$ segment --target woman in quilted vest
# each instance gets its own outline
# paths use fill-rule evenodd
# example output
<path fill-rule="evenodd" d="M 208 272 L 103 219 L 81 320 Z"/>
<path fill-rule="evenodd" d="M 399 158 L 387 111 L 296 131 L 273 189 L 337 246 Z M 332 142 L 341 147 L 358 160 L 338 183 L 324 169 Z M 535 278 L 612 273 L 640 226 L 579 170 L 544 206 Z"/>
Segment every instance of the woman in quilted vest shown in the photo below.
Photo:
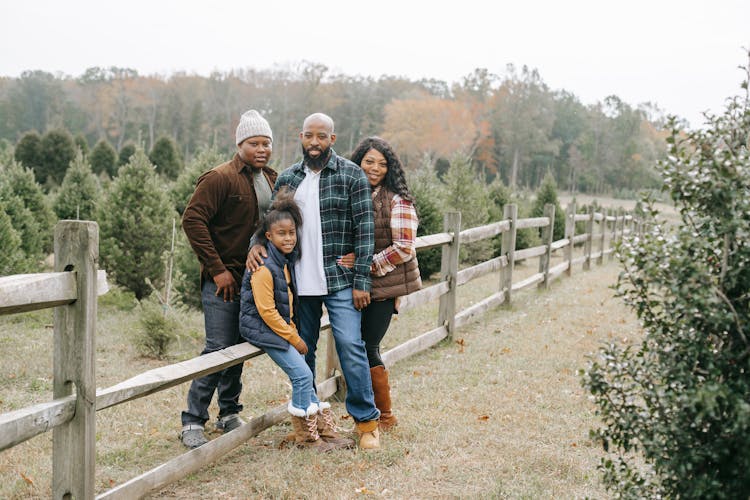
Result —
<path fill-rule="evenodd" d="M 362 312 L 362 338 L 366 345 L 376 405 L 381 413 L 379 424 L 381 430 L 386 431 L 398 423 L 392 411 L 388 372 L 380 355 L 380 344 L 389 326 L 392 315 L 398 312 L 398 299 L 421 288 L 421 280 L 418 267 L 415 244 L 418 222 L 414 199 L 408 188 L 400 160 L 390 145 L 380 137 L 369 137 L 362 140 L 356 147 L 351 159 L 363 169 L 371 185 L 375 227 L 375 252 L 371 269 L 372 284 L 371 302 Z"/>
<path fill-rule="evenodd" d="M 292 387 L 292 398 L 288 405 L 294 431 L 286 440 L 292 440 L 297 446 L 325 451 L 340 447 L 321 438 L 318 431 L 318 415 L 328 403 L 320 403 L 314 389 L 313 375 L 303 356 L 309 349 L 299 334 L 293 319 L 297 303 L 294 263 L 299 256 L 297 232 L 302 224 L 302 215 L 293 198 L 293 192 L 279 191 L 271 208 L 262 221 L 254 237 L 257 242 L 265 247 L 268 255 L 262 266 L 252 273 L 246 270 L 242 280 L 240 310 L 240 334 L 246 341 L 264 350 L 273 361 L 289 376 Z"/>

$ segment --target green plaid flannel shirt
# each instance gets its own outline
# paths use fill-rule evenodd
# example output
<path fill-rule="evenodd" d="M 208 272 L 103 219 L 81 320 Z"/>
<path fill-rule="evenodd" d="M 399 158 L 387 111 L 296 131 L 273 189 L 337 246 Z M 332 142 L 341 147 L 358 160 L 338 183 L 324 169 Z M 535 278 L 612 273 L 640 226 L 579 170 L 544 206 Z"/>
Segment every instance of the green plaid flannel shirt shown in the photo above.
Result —
<path fill-rule="evenodd" d="M 370 185 L 361 168 L 345 158 L 338 156 L 332 149 L 331 158 L 321 173 L 319 192 L 320 214 L 322 230 L 323 264 L 329 294 L 352 286 L 357 290 L 370 291 L 371 284 L 370 271 L 374 250 L 374 225 Z M 279 175 L 274 188 L 274 194 L 282 187 L 286 186 L 295 191 L 306 175 L 302 160 L 285 170 Z M 338 257 L 352 252 L 356 255 L 354 269 L 343 268 L 335 262 Z"/>

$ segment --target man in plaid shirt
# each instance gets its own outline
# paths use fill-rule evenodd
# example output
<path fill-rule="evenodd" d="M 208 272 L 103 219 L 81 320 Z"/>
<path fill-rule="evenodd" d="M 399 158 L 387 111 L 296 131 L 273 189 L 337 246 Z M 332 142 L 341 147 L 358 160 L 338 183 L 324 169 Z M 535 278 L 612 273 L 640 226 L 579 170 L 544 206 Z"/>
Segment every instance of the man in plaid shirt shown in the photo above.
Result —
<path fill-rule="evenodd" d="M 306 361 L 315 375 L 315 355 L 319 334 L 323 303 L 328 313 L 338 354 L 347 387 L 346 407 L 356 424 L 361 449 L 379 448 L 378 419 L 380 414 L 375 405 L 368 362 L 364 342 L 361 338 L 361 310 L 370 303 L 370 271 L 374 249 L 374 227 L 370 185 L 361 167 L 338 155 L 331 147 L 335 142 L 334 122 L 323 113 L 315 113 L 305 119 L 300 137 L 304 159 L 280 173 L 273 191 L 286 187 L 295 191 L 294 199 L 303 211 L 303 225 L 298 230 L 302 254 L 295 267 L 300 305 L 296 313 L 299 332 L 308 347 Z M 254 245 L 248 255 L 248 268 L 253 272 L 266 256 L 263 246 Z M 352 252 L 356 256 L 353 270 L 338 264 L 337 258 Z M 324 417 L 330 422 L 330 413 L 325 413 Z M 321 437 L 326 438 L 326 433 L 321 431 Z"/>

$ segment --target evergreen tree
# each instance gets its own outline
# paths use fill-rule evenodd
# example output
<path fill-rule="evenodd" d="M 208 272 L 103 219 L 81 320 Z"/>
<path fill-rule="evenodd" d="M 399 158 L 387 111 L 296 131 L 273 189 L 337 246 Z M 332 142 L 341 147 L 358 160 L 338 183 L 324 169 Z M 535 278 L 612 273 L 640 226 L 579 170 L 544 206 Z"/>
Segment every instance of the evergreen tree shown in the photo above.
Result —
<path fill-rule="evenodd" d="M 105 172 L 110 178 L 114 178 L 117 171 L 118 163 L 118 157 L 117 153 L 111 145 L 106 139 L 100 139 L 93 148 L 89 156 L 90 166 L 94 174 L 99 175 Z"/>
<path fill-rule="evenodd" d="M 442 187 L 436 177 L 429 157 L 425 156 L 417 169 L 413 171 L 407 171 L 409 188 L 415 199 L 415 205 L 418 213 L 419 221 L 417 236 L 423 236 L 443 232 L 443 214 L 440 208 L 441 206 Z M 423 279 L 427 279 L 433 274 L 439 271 L 441 266 L 441 248 L 435 248 L 416 252 L 420 273 Z"/>
<path fill-rule="evenodd" d="M 15 147 L 15 160 L 19 162 L 24 166 L 33 170 L 36 174 L 41 162 L 41 136 L 35 131 L 27 131 L 19 140 Z M 43 182 L 37 174 L 37 182 Z"/>
<path fill-rule="evenodd" d="M 67 168 L 75 157 L 76 147 L 72 137 L 68 131 L 61 129 L 48 131 L 42 138 L 41 143 L 41 163 L 38 168 L 39 172 L 37 175 L 37 179 L 45 179 L 39 183 L 47 186 L 52 185 L 59 185 L 64 177 Z"/>
<path fill-rule="evenodd" d="M 127 165 L 120 168 L 117 178 L 112 182 L 98 211 L 98 220 L 101 232 L 100 257 L 102 263 L 112 275 L 115 282 L 132 291 L 139 301 L 151 293 L 147 278 L 157 287 L 163 280 L 164 271 L 161 256 L 168 247 L 170 238 L 169 231 L 175 214 L 161 180 L 155 175 L 154 168 L 143 150 L 138 148 Z"/>
<path fill-rule="evenodd" d="M 96 177 L 92 172 L 90 166 L 79 149 L 74 160 L 68 169 L 54 204 L 54 210 L 60 219 L 94 220 L 95 212 L 99 196 L 99 187 Z"/>
<path fill-rule="evenodd" d="M 535 198 L 531 211 L 531 217 L 540 217 L 544 216 L 544 206 L 547 204 L 553 204 L 555 207 L 555 211 L 553 233 L 553 240 L 559 240 L 564 238 L 565 214 L 559 203 L 557 195 L 557 186 L 554 177 L 551 173 L 547 173 L 544 178 Z"/>
<path fill-rule="evenodd" d="M 77 149 L 81 151 L 84 156 L 87 156 L 89 153 L 89 147 L 88 142 L 82 134 L 77 134 L 74 139 L 74 142 Z"/>
<path fill-rule="evenodd" d="M 170 194 L 177 212 L 182 215 L 194 191 L 197 179 L 205 172 L 227 160 L 213 147 L 209 147 L 200 150 L 179 175 L 175 183 L 172 187 Z"/>
<path fill-rule="evenodd" d="M 182 162 L 177 151 L 176 145 L 170 137 L 162 136 L 157 139 L 149 155 L 149 159 L 154 164 L 158 174 L 169 179 L 176 179 L 182 169 Z"/>
<path fill-rule="evenodd" d="M 118 167 L 125 165 L 129 162 L 131 158 L 135 153 L 137 148 L 132 142 L 126 142 L 122 147 L 119 152 L 118 157 L 118 164 L 117 162 Z"/>
<path fill-rule="evenodd" d="M 489 210 L 490 202 L 485 184 L 478 179 L 470 156 L 462 153 L 456 153 L 451 160 L 448 172 L 444 175 L 445 189 L 444 199 L 447 209 L 461 212 L 461 230 L 483 225 L 489 222 Z M 490 240 L 482 240 L 471 244 L 461 246 L 461 259 L 473 262 L 481 262 L 489 259 L 492 254 L 492 246 Z"/>
<path fill-rule="evenodd" d="M 22 271 L 16 266 L 23 261 L 23 254 L 21 248 L 21 237 L 14 228 L 11 218 L 6 212 L 2 201 L 0 201 L 0 276 L 5 275 L 12 274 Z"/>
<path fill-rule="evenodd" d="M 52 252 L 53 229 L 56 219 L 55 215 L 50 206 L 47 198 L 44 194 L 31 169 L 25 168 L 19 163 L 14 161 L 5 167 L 0 183 L 7 199 L 13 198 L 18 201 L 9 201 L 8 209 L 17 215 L 20 226 L 15 226 L 22 236 L 24 249 L 29 256 L 34 258 L 40 254 Z M 26 222 L 26 211 L 33 222 Z M 21 230 L 21 226 L 28 229 Z"/>
<path fill-rule="evenodd" d="M 0 139 L 0 172 L 3 166 L 9 164 L 14 158 L 15 153 L 13 145 L 6 139 Z"/>

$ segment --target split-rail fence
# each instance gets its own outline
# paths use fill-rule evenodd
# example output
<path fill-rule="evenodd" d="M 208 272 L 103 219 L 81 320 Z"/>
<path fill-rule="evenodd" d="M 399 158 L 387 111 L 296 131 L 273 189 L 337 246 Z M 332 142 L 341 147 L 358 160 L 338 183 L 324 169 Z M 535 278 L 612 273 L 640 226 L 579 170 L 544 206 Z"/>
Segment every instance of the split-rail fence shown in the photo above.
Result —
<path fill-rule="evenodd" d="M 173 387 L 263 354 L 260 350 L 246 343 L 142 373 L 106 389 L 95 389 L 95 336 L 97 312 L 97 296 L 107 292 L 105 272 L 98 270 L 98 225 L 90 221 L 60 221 L 56 227 L 54 240 L 55 262 L 54 272 L 0 277 L 0 315 L 54 307 L 53 400 L 0 415 L 0 452 L 49 430 L 53 431 L 52 462 L 52 497 L 57 498 L 137 498 L 159 489 L 215 461 L 252 437 L 287 418 L 286 404 L 280 405 L 235 430 L 183 454 L 97 496 L 95 492 L 95 412 Z M 575 202 L 566 208 L 565 238 L 553 242 L 554 205 L 546 205 L 543 217 L 518 219 L 516 205 L 505 206 L 503 221 L 461 231 L 461 212 L 451 212 L 444 216 L 444 232 L 417 238 L 417 250 L 442 247 L 440 281 L 401 299 L 400 311 L 405 311 L 439 299 L 439 308 L 436 328 L 418 335 L 384 353 L 383 358 L 388 366 L 424 350 L 450 337 L 459 328 L 490 309 L 511 302 L 513 293 L 529 287 L 547 288 L 554 279 L 571 273 L 576 265 L 588 270 L 592 261 L 602 264 L 606 255 L 612 258 L 616 243 L 625 235 L 641 229 L 640 223 L 626 213 L 576 213 Z M 498 289 L 479 302 L 461 311 L 456 311 L 457 288 L 480 276 L 497 271 L 501 273 Z M 501 255 L 490 260 L 459 271 L 459 246 L 501 235 Z M 346 390 L 326 317 L 321 329 L 328 331 L 325 374 L 327 378 L 317 385 L 319 395 L 323 400 Z M 517 230 L 540 227 L 542 245 L 516 250 Z M 538 272 L 517 282 L 512 281 L 515 262 L 539 257 Z M 552 266 L 552 254 L 562 249 L 562 263 Z M 575 257 L 574 247 L 583 245 L 582 255 Z M 585 226 L 585 232 L 576 235 L 576 224 Z"/>

